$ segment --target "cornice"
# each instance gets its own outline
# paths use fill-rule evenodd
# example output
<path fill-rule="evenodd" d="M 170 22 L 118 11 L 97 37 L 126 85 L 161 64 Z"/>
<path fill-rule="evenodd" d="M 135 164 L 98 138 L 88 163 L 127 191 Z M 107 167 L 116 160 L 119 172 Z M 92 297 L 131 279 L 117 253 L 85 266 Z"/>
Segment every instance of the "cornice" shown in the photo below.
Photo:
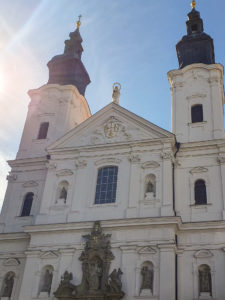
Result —
<path fill-rule="evenodd" d="M 21 159 L 9 160 L 8 163 L 10 167 L 16 167 L 33 166 L 38 166 L 43 165 L 43 167 L 44 167 L 47 161 L 46 156 L 42 157 L 38 157 L 30 158 Z"/>
<path fill-rule="evenodd" d="M 9 240 L 20 240 L 18 239 L 24 240 L 24 239 L 28 240 L 29 238 L 29 234 L 22 232 L 14 233 L 14 232 L 12 233 L 0 233 L 0 241 Z"/>
<path fill-rule="evenodd" d="M 223 65 L 219 64 L 208 64 L 210 65 L 200 63 L 196 63 L 196 64 L 187 65 L 187 66 L 181 69 L 172 70 L 167 73 L 168 77 L 171 79 L 175 76 L 177 76 L 182 75 L 191 70 L 196 69 L 204 69 L 209 71 L 214 70 L 219 70 L 221 72 L 221 76 L 223 76 L 224 72 L 224 68 Z"/>
<path fill-rule="evenodd" d="M 177 230 L 180 232 L 185 231 L 191 231 L 214 230 L 225 230 L 225 221 L 212 221 L 183 223 L 180 217 L 156 217 L 154 218 L 143 218 L 123 219 L 105 220 L 101 222 L 103 228 L 112 230 L 122 228 L 130 229 L 134 227 L 137 228 L 151 227 L 152 228 L 159 228 L 166 225 L 166 228 L 169 228 Z M 25 233 L 34 234 L 39 234 L 44 232 L 49 233 L 59 231 L 57 232 L 74 231 L 80 231 L 89 230 L 93 227 L 93 222 L 88 221 L 86 222 L 81 222 L 62 224 L 45 224 L 41 225 L 25 226 L 24 229 Z"/>

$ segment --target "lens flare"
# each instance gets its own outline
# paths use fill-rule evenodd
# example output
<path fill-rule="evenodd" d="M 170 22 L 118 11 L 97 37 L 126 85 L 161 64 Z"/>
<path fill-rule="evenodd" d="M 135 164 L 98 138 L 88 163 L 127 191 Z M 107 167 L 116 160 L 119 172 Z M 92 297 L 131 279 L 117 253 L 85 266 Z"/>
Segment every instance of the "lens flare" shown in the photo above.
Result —
<path fill-rule="evenodd" d="M 4 88 L 4 80 L 2 71 L 0 69 L 0 92 L 2 92 Z"/>

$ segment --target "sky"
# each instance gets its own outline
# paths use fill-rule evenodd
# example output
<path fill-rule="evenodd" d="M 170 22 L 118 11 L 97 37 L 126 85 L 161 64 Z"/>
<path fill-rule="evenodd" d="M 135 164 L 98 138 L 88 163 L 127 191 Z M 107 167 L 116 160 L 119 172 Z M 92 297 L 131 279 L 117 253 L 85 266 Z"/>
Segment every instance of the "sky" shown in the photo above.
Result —
<path fill-rule="evenodd" d="M 48 73 L 47 63 L 53 56 L 63 53 L 64 43 L 70 32 L 75 30 L 78 15 L 82 15 L 82 24 L 80 30 L 83 40 L 83 46 L 84 50 L 82 60 L 91 78 L 91 83 L 87 88 L 85 95 L 93 114 L 111 102 L 112 86 L 114 82 L 118 82 L 122 85 L 120 101 L 120 105 L 146 119 L 167 130 L 171 130 L 171 101 L 170 88 L 167 77 L 167 71 L 178 68 L 175 46 L 186 32 L 185 24 L 190 7 L 190 0 L 55 0 L 0 0 L 0 207 L 3 200 L 7 184 L 6 177 L 10 169 L 5 161 L 14 159 L 18 150 L 29 102 L 27 91 L 41 86 L 47 83 Z M 200 12 L 204 22 L 205 32 L 211 35 L 214 40 L 216 62 L 225 64 L 225 0 L 197 0 L 197 8 Z"/>

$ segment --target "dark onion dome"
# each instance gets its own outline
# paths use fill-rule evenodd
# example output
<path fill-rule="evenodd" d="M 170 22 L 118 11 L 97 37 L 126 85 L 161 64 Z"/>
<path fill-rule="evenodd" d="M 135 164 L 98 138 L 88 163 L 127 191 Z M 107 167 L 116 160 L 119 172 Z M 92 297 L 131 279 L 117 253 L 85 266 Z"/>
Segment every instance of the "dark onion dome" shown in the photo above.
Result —
<path fill-rule="evenodd" d="M 179 69 L 183 68 L 188 65 L 195 63 L 213 64 L 215 63 L 214 48 L 213 40 L 208 34 L 204 33 L 203 22 L 200 16 L 200 14 L 195 8 L 195 1 L 192 1 L 192 11 L 188 15 L 188 19 L 186 23 L 187 30 L 187 34 L 180 40 L 176 46 L 177 53 L 179 64 Z"/>
<path fill-rule="evenodd" d="M 77 23 L 77 27 L 75 31 L 70 33 L 70 39 L 65 41 L 65 45 L 64 54 L 55 56 L 48 62 L 49 73 L 49 77 L 48 84 L 72 85 L 76 86 L 81 94 L 84 95 L 87 86 L 90 82 L 89 76 L 81 60 L 81 56 L 83 51 L 82 42 L 83 41 L 80 34 L 79 29 L 81 24 L 79 19 Z"/>

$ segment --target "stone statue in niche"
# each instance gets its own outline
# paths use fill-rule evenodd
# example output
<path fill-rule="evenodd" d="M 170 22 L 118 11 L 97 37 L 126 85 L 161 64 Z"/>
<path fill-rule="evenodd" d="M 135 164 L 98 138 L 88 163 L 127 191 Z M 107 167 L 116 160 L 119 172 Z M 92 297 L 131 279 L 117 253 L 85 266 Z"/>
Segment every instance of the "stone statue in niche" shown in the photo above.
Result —
<path fill-rule="evenodd" d="M 72 276 L 68 277 L 68 272 L 64 274 L 64 277 L 57 290 L 54 294 L 57 299 L 62 300 L 70 300 L 74 299 L 81 300 L 90 300 L 88 299 L 97 300 L 118 300 L 123 298 L 124 294 L 122 291 L 122 285 L 121 278 L 122 272 L 120 269 L 116 272 L 116 268 L 109 276 L 109 271 L 111 262 L 114 258 L 111 248 L 110 239 L 111 235 L 102 233 L 100 222 L 95 222 L 91 234 L 85 235 L 83 237 L 86 241 L 85 247 L 79 258 L 82 264 L 82 277 L 81 284 L 76 286 L 70 283 Z"/>
<path fill-rule="evenodd" d="M 3 288 L 2 297 L 10 298 L 12 293 L 14 282 L 14 280 L 15 274 L 11 272 L 7 274 L 4 280 L 3 284 Z"/>
<path fill-rule="evenodd" d="M 50 294 L 52 282 L 53 274 L 48 268 L 45 272 L 44 277 L 43 285 L 41 289 L 41 292 Z"/>
<path fill-rule="evenodd" d="M 140 295 L 143 296 L 152 295 L 153 289 L 153 269 L 148 266 L 143 266 L 141 270 L 142 280 L 141 288 L 140 289 Z"/>
<path fill-rule="evenodd" d="M 211 295 L 212 290 L 211 289 L 211 274 L 209 266 L 205 265 L 201 265 L 199 269 L 199 285 L 200 295 L 202 294 L 207 295 Z"/>
<path fill-rule="evenodd" d="M 145 200 L 151 200 L 155 198 L 155 184 L 150 180 L 147 182 L 145 196 Z"/>
<path fill-rule="evenodd" d="M 60 199 L 62 199 L 66 200 L 67 198 L 67 191 L 65 187 L 64 186 L 61 190 L 60 195 Z"/>

